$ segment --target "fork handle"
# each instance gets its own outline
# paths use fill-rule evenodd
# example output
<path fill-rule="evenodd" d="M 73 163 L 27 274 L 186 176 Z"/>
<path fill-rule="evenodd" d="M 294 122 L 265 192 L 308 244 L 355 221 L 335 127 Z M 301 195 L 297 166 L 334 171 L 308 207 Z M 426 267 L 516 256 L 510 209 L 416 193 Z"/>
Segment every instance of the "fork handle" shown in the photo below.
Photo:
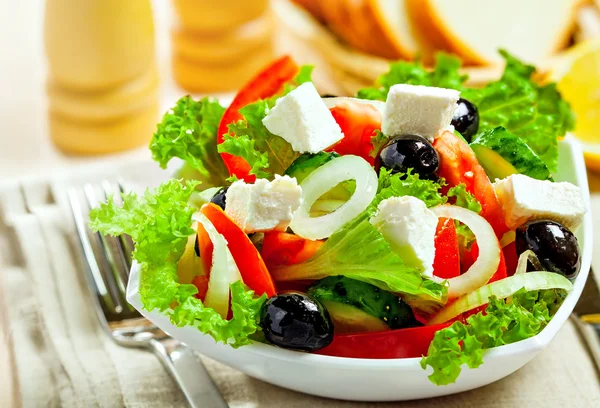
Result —
<path fill-rule="evenodd" d="M 204 407 L 225 408 L 229 407 L 207 371 L 204 365 L 197 355 L 194 354 L 190 348 L 175 340 L 171 339 L 158 340 L 153 339 L 149 341 L 149 346 L 159 358 L 165 368 L 181 388 L 191 407 L 195 408 Z"/>

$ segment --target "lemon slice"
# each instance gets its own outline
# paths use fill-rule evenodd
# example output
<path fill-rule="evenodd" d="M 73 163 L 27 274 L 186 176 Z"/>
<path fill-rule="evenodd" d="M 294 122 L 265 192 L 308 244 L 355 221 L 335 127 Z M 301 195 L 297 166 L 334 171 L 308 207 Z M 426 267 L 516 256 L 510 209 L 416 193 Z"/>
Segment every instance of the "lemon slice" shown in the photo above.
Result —
<path fill-rule="evenodd" d="M 553 66 L 548 79 L 557 83 L 557 87 L 561 94 L 570 104 L 576 115 L 576 126 L 574 134 L 582 143 L 588 167 L 600 171 L 600 40 L 596 39 L 580 43 L 559 57 Z"/>

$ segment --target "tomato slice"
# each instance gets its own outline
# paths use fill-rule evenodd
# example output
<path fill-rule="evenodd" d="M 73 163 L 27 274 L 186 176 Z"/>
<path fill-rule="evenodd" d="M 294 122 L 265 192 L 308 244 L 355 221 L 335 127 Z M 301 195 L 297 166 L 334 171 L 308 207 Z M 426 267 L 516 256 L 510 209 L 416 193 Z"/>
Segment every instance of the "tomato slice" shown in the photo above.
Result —
<path fill-rule="evenodd" d="M 334 336 L 333 342 L 328 346 L 316 352 L 318 354 L 341 357 L 354 358 L 383 359 L 406 358 L 420 357 L 427 354 L 428 348 L 434 337 L 435 333 L 439 330 L 450 326 L 453 322 L 448 322 L 438 325 L 426 326 L 381 332 L 339 335 Z"/>
<path fill-rule="evenodd" d="M 438 222 L 435 238 L 435 255 L 433 267 L 433 272 L 434 276 L 445 279 L 449 279 L 460 275 L 460 260 L 459 247 L 456 228 L 454 220 L 446 218 L 440 218 Z"/>
<path fill-rule="evenodd" d="M 504 221 L 502 209 L 490 180 L 468 144 L 449 131 L 446 131 L 434 139 L 433 145 L 440 157 L 439 176 L 444 178 L 451 187 L 464 183 L 467 191 L 474 195 L 482 206 L 482 215 L 490 224 L 499 239 L 509 230 Z"/>
<path fill-rule="evenodd" d="M 237 224 L 226 215 L 222 208 L 214 204 L 210 203 L 205 205 L 201 208 L 201 212 L 209 219 L 216 229 L 226 240 L 229 248 L 241 274 L 244 283 L 258 295 L 266 294 L 270 297 L 276 294 L 275 286 L 265 264 L 256 248 L 248 237 Z M 209 251 L 204 241 L 199 241 L 200 250 L 201 256 Z M 212 257 L 210 257 L 208 262 L 211 262 Z M 199 239 L 201 234 L 199 228 Z M 212 255 L 212 248 L 210 252 Z"/>
<path fill-rule="evenodd" d="M 296 235 L 283 232 L 271 231 L 265 233 L 261 253 L 263 259 L 268 268 L 272 268 L 277 266 L 290 265 L 301 263 L 307 260 L 313 256 L 324 243 L 321 241 L 314 241 L 303 238 Z"/>
<path fill-rule="evenodd" d="M 371 155 L 373 148 L 372 138 L 375 134 L 375 131 L 381 129 L 382 117 L 380 112 L 372 105 L 351 101 L 345 101 L 330 109 L 330 111 L 343 132 L 344 138 L 339 142 L 327 150 L 333 151 L 342 155 L 356 155 L 361 157 L 373 165 L 374 159 Z"/>
<path fill-rule="evenodd" d="M 228 125 L 244 118 L 239 112 L 240 109 L 249 104 L 275 95 L 282 89 L 283 85 L 293 79 L 299 71 L 299 68 L 293 60 L 288 56 L 283 56 L 267 67 L 255 77 L 239 91 L 223 115 L 219 125 L 217 137 L 217 144 L 224 142 L 224 136 L 228 131 Z M 251 167 L 243 158 L 226 153 L 222 153 L 221 156 L 230 174 L 235 176 L 248 182 L 254 182 L 255 176 L 249 174 Z"/>

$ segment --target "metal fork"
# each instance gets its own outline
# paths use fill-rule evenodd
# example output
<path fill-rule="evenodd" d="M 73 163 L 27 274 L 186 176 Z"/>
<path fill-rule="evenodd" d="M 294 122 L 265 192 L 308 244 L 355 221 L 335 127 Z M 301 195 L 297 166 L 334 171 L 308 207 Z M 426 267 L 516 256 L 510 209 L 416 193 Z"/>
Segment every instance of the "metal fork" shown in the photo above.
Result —
<path fill-rule="evenodd" d="M 98 186 L 87 184 L 80 188 L 69 188 L 67 193 L 74 221 L 83 253 L 86 269 L 86 281 L 92 296 L 94 308 L 103 329 L 120 346 L 141 348 L 153 351 L 166 369 L 181 388 L 191 407 L 223 408 L 228 406 L 201 361 L 188 347 L 169 336 L 140 315 L 126 300 L 125 294 L 132 260 L 133 242 L 129 236 L 112 237 L 93 232 L 88 226 L 89 211 L 103 201 L 112 196 L 118 201 L 125 190 L 122 183 L 112 183 L 105 181 Z"/>

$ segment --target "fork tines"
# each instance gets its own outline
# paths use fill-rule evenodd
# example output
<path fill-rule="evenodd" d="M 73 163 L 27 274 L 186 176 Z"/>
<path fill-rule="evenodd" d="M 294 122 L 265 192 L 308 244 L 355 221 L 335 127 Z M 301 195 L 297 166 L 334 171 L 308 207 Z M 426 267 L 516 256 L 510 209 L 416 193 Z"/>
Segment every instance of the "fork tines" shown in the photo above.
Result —
<path fill-rule="evenodd" d="M 93 232 L 89 227 L 89 211 L 110 198 L 115 200 L 118 204 L 122 204 L 120 193 L 126 192 L 122 183 L 112 183 L 106 180 L 99 185 L 86 184 L 81 188 L 69 188 L 67 193 L 80 243 L 82 248 L 87 271 L 86 277 L 91 293 L 96 294 L 98 302 L 107 321 L 120 320 L 128 318 L 139 317 L 138 313 L 126 300 L 126 290 L 131 264 L 131 254 L 133 250 L 133 243 L 130 237 L 125 235 L 117 237 L 105 236 L 97 232 Z"/>

